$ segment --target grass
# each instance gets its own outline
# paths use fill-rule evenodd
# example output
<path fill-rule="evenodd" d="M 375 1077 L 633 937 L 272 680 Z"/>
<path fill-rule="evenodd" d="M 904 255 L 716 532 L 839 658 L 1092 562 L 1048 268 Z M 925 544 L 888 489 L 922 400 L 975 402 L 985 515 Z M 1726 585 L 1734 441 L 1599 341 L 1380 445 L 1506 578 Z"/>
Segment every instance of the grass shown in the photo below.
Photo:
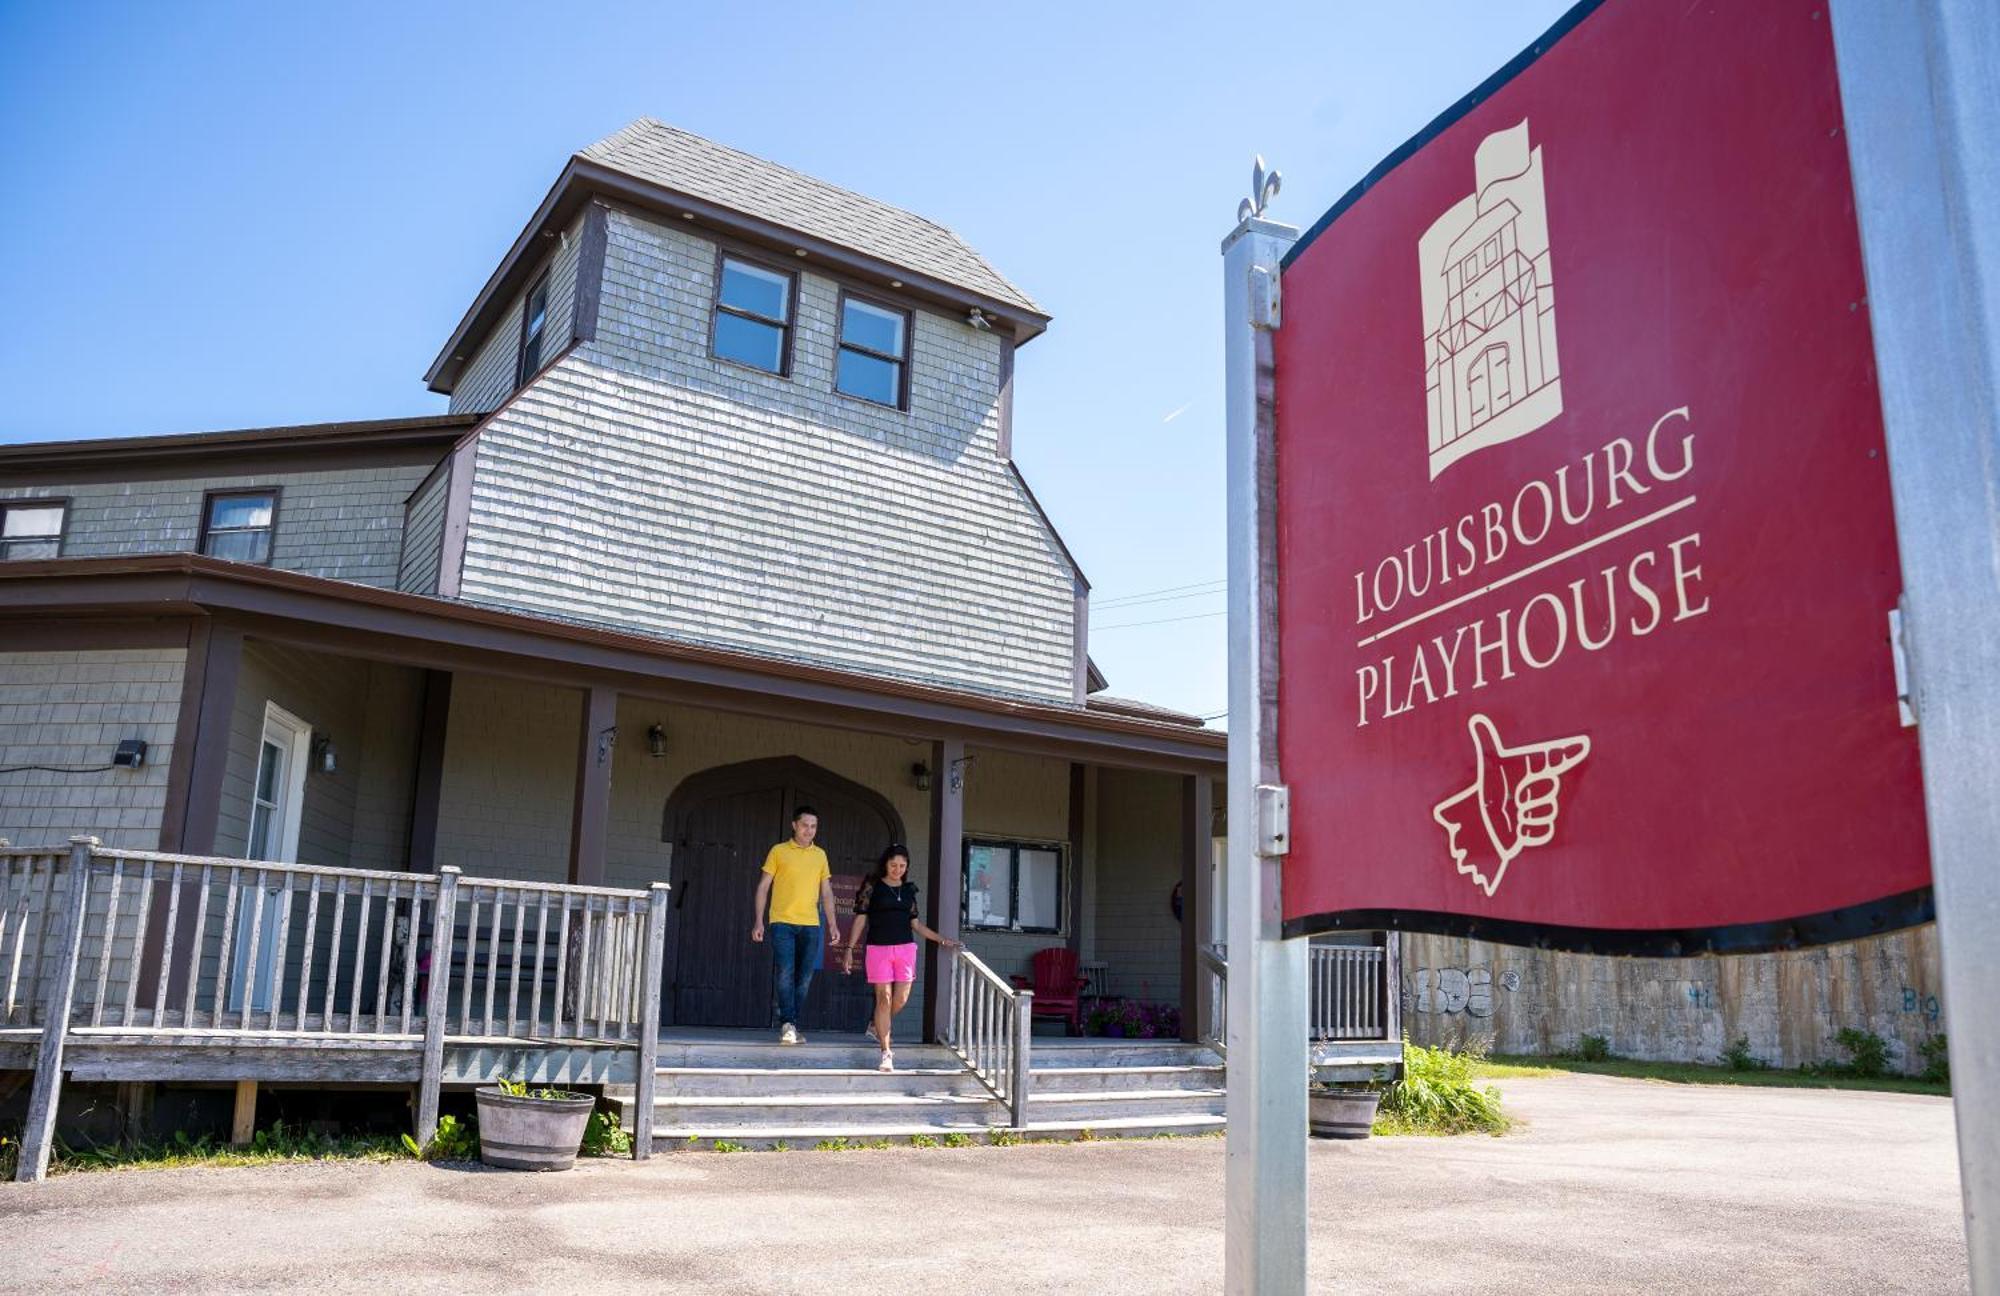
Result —
<path fill-rule="evenodd" d="M 1479 1055 L 1416 1045 L 1405 1041 L 1403 1076 L 1384 1091 L 1373 1127 L 1374 1134 L 1388 1136 L 1427 1136 L 1481 1133 L 1500 1136 L 1514 1124 L 1502 1109 L 1499 1092 L 1478 1071 L 1483 1061 Z"/>
<path fill-rule="evenodd" d="M 199 1167 L 233 1167 L 337 1161 L 384 1162 L 410 1159 L 398 1136 L 334 1137 L 303 1132 L 280 1124 L 256 1132 L 250 1145 L 235 1148 L 204 1137 L 192 1139 L 182 1135 L 155 1143 L 74 1148 L 58 1143 L 50 1159 L 50 1174 L 108 1170 L 160 1170 Z M 0 1149 L 0 1167 L 11 1178 L 17 1146 L 0 1139 L 9 1145 Z"/>
<path fill-rule="evenodd" d="M 1497 1055 L 1475 1064 L 1477 1077 L 1487 1080 L 1549 1077 L 1564 1074 L 1594 1074 L 1670 1083 L 1859 1090 L 1942 1096 L 1950 1095 L 1949 1083 L 1899 1076 L 1864 1077 L 1803 1070 L 1733 1070 L 1722 1066 L 1613 1059 L 1586 1061 L 1580 1059 Z"/>

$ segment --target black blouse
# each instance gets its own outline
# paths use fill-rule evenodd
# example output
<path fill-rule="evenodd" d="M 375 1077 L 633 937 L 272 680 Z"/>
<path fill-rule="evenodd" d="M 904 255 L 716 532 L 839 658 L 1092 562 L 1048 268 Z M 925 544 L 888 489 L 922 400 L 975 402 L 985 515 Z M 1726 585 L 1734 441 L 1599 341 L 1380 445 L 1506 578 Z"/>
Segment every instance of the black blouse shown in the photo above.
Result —
<path fill-rule="evenodd" d="M 908 944 L 915 940 L 912 923 L 918 918 L 917 897 L 918 889 L 915 882 L 907 880 L 895 887 L 881 881 L 864 887 L 865 895 L 857 895 L 854 913 L 868 917 L 864 943 L 871 946 Z"/>

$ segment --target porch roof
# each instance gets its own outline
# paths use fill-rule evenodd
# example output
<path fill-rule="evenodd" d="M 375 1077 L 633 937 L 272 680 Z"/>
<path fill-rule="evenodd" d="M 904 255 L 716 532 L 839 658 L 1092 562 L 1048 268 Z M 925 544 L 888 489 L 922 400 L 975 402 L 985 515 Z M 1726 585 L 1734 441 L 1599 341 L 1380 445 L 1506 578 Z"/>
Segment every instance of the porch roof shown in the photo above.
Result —
<path fill-rule="evenodd" d="M 18 639 L 31 618 L 39 637 L 86 637 L 91 622 L 208 615 L 228 619 L 254 636 L 380 660 L 543 680 L 575 686 L 608 685 L 624 692 L 845 727 L 944 737 L 1124 764 L 1219 774 L 1226 759 L 1226 734 L 1138 716 L 994 696 L 575 623 L 183 553 L 0 563 L 0 617 L 17 623 L 1 638 Z"/>

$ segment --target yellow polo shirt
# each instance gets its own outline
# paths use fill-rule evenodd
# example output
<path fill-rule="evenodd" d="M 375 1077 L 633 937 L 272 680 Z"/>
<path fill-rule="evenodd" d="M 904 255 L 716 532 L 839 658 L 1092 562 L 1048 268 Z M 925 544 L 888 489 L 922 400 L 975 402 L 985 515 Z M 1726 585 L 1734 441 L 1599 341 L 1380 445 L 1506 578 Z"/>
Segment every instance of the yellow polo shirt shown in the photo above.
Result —
<path fill-rule="evenodd" d="M 820 924 L 819 897 L 821 883 L 831 877 L 827 854 L 817 846 L 800 847 L 790 841 L 784 841 L 770 849 L 761 871 L 774 879 L 770 903 L 770 922 L 814 927 Z"/>

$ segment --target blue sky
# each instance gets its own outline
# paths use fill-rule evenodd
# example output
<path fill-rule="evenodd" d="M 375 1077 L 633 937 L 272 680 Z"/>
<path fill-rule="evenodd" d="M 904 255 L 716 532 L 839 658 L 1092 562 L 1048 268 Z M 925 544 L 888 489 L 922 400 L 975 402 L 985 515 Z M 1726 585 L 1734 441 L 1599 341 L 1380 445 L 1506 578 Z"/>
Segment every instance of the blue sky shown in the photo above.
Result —
<path fill-rule="evenodd" d="M 1018 357 L 1015 456 L 1096 589 L 1091 651 L 1117 692 L 1209 715 L 1225 708 L 1219 247 L 1260 150 L 1286 177 L 1271 215 L 1305 227 L 1376 161 L 1542 32 L 1567 6 L 1556 1 L 1262 5 L 594 4 L 580 14 L 545 5 L 30 5 L 0 0 L 0 154 L 10 237 L 0 241 L 0 441 L 148 434 L 395 416 L 442 410 L 420 375 L 571 152 L 646 114 L 923 213 L 954 228 L 1053 313 L 1053 327 Z"/>

